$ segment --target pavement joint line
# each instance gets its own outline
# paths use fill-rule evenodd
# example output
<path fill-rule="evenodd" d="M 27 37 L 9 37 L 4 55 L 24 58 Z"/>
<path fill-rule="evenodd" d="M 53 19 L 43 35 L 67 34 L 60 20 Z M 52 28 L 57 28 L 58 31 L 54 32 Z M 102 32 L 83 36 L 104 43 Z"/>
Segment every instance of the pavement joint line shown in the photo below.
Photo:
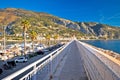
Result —
<path fill-rule="evenodd" d="M 58 66 L 55 73 L 54 72 L 53 80 L 59 80 L 59 76 L 63 68 L 67 58 L 67 54 L 64 58 L 63 60 L 62 58 L 62 60 Z"/>

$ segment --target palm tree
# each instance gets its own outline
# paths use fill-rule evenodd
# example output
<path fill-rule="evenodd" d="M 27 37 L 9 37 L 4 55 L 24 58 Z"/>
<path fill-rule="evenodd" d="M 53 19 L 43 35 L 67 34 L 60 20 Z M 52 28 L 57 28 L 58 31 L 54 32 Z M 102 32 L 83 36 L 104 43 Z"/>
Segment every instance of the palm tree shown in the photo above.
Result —
<path fill-rule="evenodd" d="M 50 41 L 49 43 L 51 36 L 50 38 L 50 34 L 47 34 L 45 37 L 47 41 L 48 46 L 50 45 Z"/>
<path fill-rule="evenodd" d="M 59 36 L 60 35 L 56 34 L 53 36 L 55 43 L 54 41 L 55 45 L 57 43 L 56 40 L 57 40 Z"/>
<path fill-rule="evenodd" d="M 32 30 L 30 33 L 30 35 L 32 42 L 32 49 L 34 49 L 34 44 L 33 46 L 34 42 L 34 41 L 37 37 L 37 33 L 36 32 Z"/>
<path fill-rule="evenodd" d="M 23 27 L 24 40 L 24 56 L 26 53 L 26 32 L 29 27 L 30 23 L 29 24 L 28 20 L 23 20 L 21 23 Z"/>

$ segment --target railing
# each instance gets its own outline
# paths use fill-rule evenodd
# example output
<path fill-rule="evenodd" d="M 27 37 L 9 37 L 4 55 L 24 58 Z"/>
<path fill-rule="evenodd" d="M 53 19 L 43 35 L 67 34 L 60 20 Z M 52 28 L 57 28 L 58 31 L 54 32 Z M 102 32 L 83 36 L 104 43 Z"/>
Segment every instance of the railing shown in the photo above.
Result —
<path fill-rule="evenodd" d="M 116 63 L 110 58 L 106 55 L 105 55 L 99 51 L 95 49 L 89 45 L 86 44 L 78 41 L 77 44 L 79 50 L 81 54 L 81 56 L 83 63 L 84 66 L 89 79 L 90 80 L 120 80 L 120 64 L 118 63 Z M 68 43 L 68 44 L 61 47 L 49 54 L 33 63 L 32 63 L 29 65 L 18 71 L 17 71 L 14 73 L 2 79 L 3 80 L 48 80 L 52 79 L 54 73 L 58 65 L 65 56 L 67 56 L 67 54 L 68 53 L 64 52 L 66 47 L 67 48 L 72 41 Z"/>
<path fill-rule="evenodd" d="M 80 51 L 81 50 L 82 50 L 81 57 L 82 55 L 83 64 L 89 76 L 89 80 L 120 80 L 120 64 L 116 63 L 106 55 L 103 55 L 105 54 L 99 51 L 87 44 L 80 42 L 78 43 L 81 43 L 77 45 Z M 81 45 L 82 45 L 82 47 L 78 46 Z"/>
<path fill-rule="evenodd" d="M 14 73 L 2 79 L 3 80 L 46 80 L 53 77 L 52 76 L 52 75 L 60 62 L 64 57 L 66 54 L 67 53 L 62 53 L 62 52 L 72 41 L 68 43 L 68 44 L 61 47 L 49 54 L 33 63 L 32 63 L 29 65 L 25 67 L 18 71 L 17 71 Z"/>

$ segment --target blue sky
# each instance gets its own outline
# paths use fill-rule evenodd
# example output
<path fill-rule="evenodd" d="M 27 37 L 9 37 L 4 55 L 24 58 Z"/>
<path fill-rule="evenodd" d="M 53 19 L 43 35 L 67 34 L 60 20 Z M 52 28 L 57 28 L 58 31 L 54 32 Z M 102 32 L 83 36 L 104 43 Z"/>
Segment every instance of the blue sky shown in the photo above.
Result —
<path fill-rule="evenodd" d="M 90 22 L 97 22 L 111 25 L 116 26 L 120 26 L 120 0 L 1 0 L 0 3 L 0 8 L 9 8 L 7 7 L 16 8 L 20 8 L 28 10 L 30 10 L 38 12 L 44 12 L 63 18 L 68 19 L 74 21 L 79 21 L 83 22 L 81 21 Z"/>

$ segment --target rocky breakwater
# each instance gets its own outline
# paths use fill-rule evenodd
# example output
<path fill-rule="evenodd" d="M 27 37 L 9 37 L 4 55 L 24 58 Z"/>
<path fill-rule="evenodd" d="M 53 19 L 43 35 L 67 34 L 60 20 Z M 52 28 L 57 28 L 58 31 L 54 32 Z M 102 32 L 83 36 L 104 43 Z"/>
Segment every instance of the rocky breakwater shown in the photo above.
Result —
<path fill-rule="evenodd" d="M 117 53 L 113 51 L 100 48 L 96 47 L 91 45 L 91 46 L 100 51 L 116 59 L 120 61 L 120 53 Z"/>

